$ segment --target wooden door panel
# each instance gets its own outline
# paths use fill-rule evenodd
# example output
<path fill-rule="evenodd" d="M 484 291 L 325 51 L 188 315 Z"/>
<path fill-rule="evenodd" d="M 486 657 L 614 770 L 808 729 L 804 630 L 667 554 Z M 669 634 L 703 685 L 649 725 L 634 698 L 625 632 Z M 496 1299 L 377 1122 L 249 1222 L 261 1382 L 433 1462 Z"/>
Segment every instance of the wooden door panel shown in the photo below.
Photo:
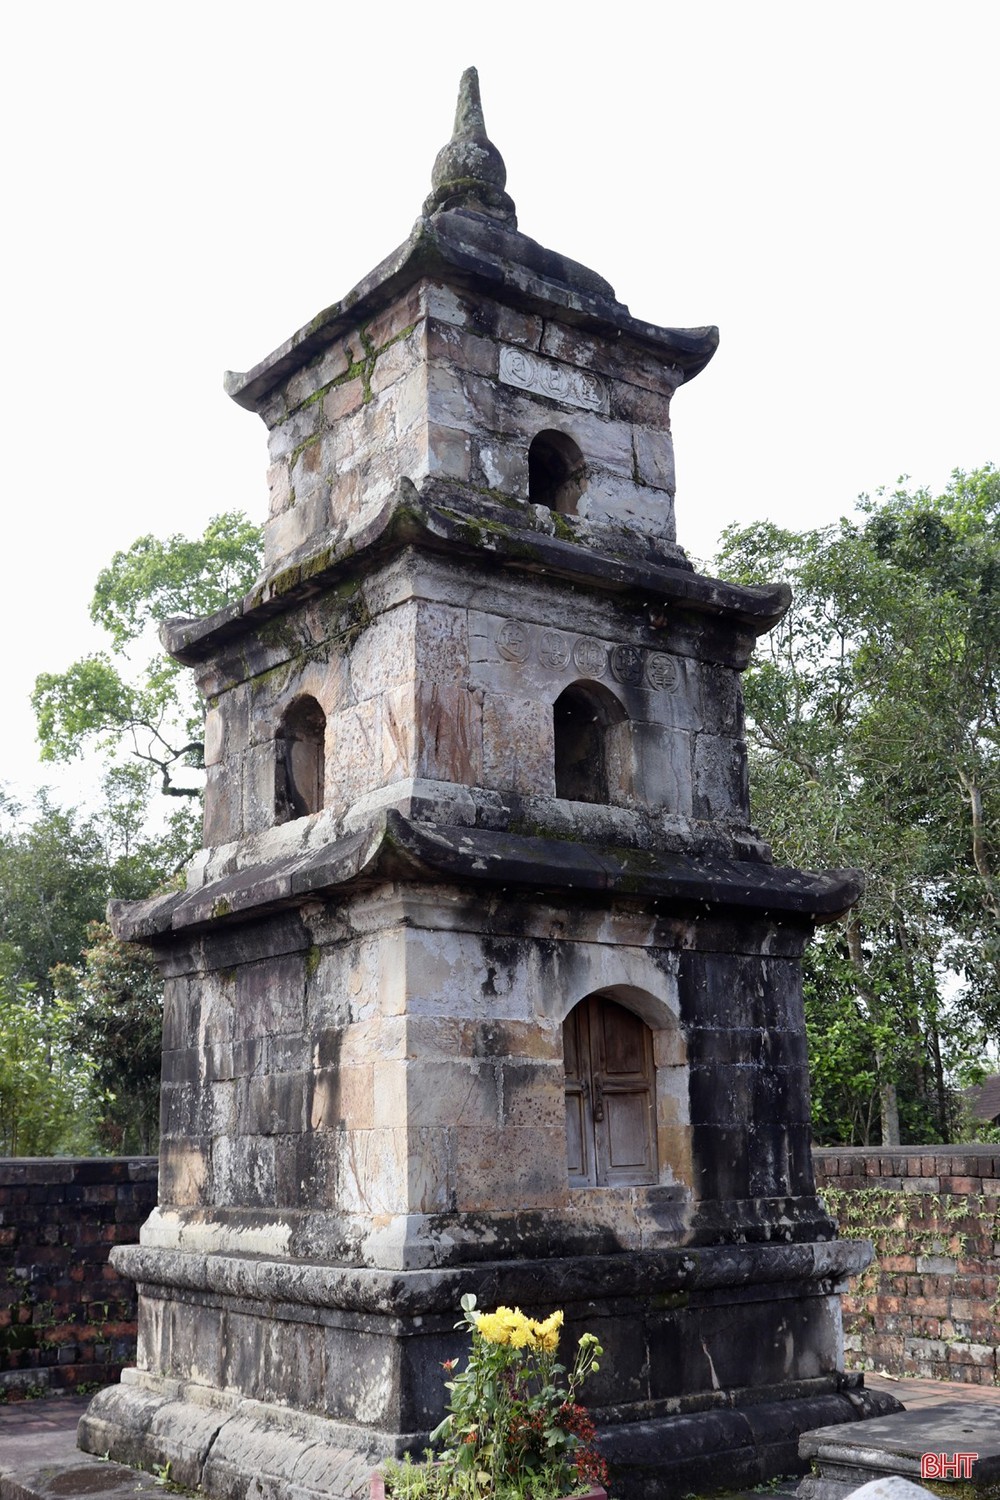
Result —
<path fill-rule="evenodd" d="M 656 1180 L 654 1107 L 655 1085 L 651 1034 L 640 1018 L 609 998 L 595 994 L 576 1006 L 564 1022 L 564 1052 L 566 1076 L 567 1157 L 570 1182 L 576 1185 L 646 1184 Z"/>
<path fill-rule="evenodd" d="M 580 1013 L 580 1007 L 576 1007 L 567 1017 L 563 1027 L 564 1049 L 564 1063 L 567 1080 L 582 1081 L 581 1064 L 580 1029 L 584 1019 Z"/>
<path fill-rule="evenodd" d="M 647 1172 L 650 1166 L 649 1155 L 649 1102 L 647 1096 L 638 1094 L 626 1095 L 605 1095 L 608 1133 L 608 1168 L 611 1173 L 626 1171 Z"/>
<path fill-rule="evenodd" d="M 603 1071 L 610 1077 L 622 1075 L 646 1079 L 646 1041 L 648 1030 L 640 1019 L 620 1005 L 604 1000 L 599 1009 L 599 1031 L 603 1056 L 601 1062 Z"/>
<path fill-rule="evenodd" d="M 588 1138 L 592 1133 L 592 1126 L 589 1117 L 588 1101 L 582 1091 L 573 1093 L 567 1091 L 566 1108 L 567 1164 L 571 1185 L 593 1185 L 592 1153 Z"/>

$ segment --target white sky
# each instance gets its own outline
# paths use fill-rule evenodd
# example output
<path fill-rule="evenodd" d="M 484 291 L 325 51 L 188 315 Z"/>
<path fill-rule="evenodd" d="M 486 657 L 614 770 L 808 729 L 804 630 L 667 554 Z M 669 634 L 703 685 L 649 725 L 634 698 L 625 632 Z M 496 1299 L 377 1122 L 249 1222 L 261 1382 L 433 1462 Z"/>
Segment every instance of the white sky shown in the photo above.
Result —
<path fill-rule="evenodd" d="M 142 532 L 199 534 L 211 514 L 236 507 L 264 516 L 264 425 L 225 398 L 222 369 L 246 369 L 353 284 L 406 236 L 428 189 L 433 156 L 449 135 L 461 69 L 479 66 L 488 130 L 504 156 L 523 231 L 605 274 L 636 316 L 661 324 L 719 324 L 722 344 L 710 367 L 674 401 L 679 540 L 705 558 L 723 524 L 766 516 L 795 527 L 823 523 L 849 510 L 855 496 L 906 475 L 939 488 L 953 469 L 1000 459 L 996 56 L 1000 9 L 993 1 L 842 0 L 837 4 L 690 0 L 592 7 L 571 3 L 356 5 L 175 0 L 168 6 L 106 0 L 51 0 L 45 5 L 7 5 L 0 23 L 0 126 L 7 149 L 0 318 L 5 446 L 5 732 L 0 777 L 22 794 L 59 774 L 37 765 L 28 695 L 37 671 L 58 670 L 97 644 L 86 610 L 98 569 Z"/>

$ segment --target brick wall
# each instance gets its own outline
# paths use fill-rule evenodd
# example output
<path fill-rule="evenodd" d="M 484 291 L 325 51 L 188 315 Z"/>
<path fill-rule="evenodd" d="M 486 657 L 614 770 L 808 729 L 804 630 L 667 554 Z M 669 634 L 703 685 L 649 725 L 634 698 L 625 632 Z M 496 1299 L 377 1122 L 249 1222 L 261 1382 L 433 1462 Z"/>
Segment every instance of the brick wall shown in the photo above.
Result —
<path fill-rule="evenodd" d="M 134 1283 L 120 1279 L 106 1261 L 111 1245 L 137 1242 L 140 1226 L 156 1202 L 157 1158 L 49 1159 L 0 1159 L 0 1400 L 116 1381 L 123 1365 L 135 1361 L 136 1300 Z"/>
<path fill-rule="evenodd" d="M 818 1185 L 845 1236 L 873 1239 L 877 1260 L 852 1286 L 843 1303 L 847 1367 L 989 1385 L 1000 1385 L 997 1343 L 1000 1333 L 1000 1146 L 816 1149 L 814 1156 Z"/>

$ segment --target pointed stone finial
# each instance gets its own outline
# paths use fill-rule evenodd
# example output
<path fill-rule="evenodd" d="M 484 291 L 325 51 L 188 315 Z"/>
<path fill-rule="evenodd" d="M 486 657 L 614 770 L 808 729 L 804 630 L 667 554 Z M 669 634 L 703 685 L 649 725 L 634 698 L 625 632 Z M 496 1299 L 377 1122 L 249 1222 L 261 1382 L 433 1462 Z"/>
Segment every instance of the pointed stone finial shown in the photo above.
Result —
<path fill-rule="evenodd" d="M 505 191 L 506 169 L 501 155 L 486 135 L 477 70 L 471 66 L 462 74 L 452 138 L 437 154 L 432 173 L 432 191 L 424 203 L 425 216 L 447 209 L 463 208 L 478 212 L 503 223 L 513 229 L 517 223 L 514 203 Z"/>

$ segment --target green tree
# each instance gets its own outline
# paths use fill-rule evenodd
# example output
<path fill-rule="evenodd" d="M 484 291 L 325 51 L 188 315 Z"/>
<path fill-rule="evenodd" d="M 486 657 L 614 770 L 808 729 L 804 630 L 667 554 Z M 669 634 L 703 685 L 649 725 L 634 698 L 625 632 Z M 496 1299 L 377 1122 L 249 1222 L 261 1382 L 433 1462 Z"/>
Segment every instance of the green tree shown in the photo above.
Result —
<path fill-rule="evenodd" d="M 0 843 L 0 1044 L 4 1056 L 6 1138 L 21 1150 L 154 1149 L 157 1128 L 161 994 L 156 966 L 145 952 L 117 943 L 100 923 L 109 897 L 143 897 L 170 874 L 185 846 L 175 827 L 152 839 L 142 834 L 142 790 L 133 785 L 132 768 L 122 768 L 124 786 L 111 780 L 116 799 L 89 817 L 54 807 L 43 794 L 29 816 L 6 800 Z"/>
<path fill-rule="evenodd" d="M 92 747 L 119 764 L 132 758 L 158 778 L 163 795 L 197 799 L 201 790 L 200 777 L 191 773 L 203 768 L 203 712 L 187 673 L 151 643 L 152 628 L 167 617 L 208 615 L 245 594 L 260 566 L 261 532 L 240 513 L 232 512 L 213 517 L 201 538 L 193 541 L 176 534 L 162 540 L 146 534 L 116 556 L 99 576 L 91 604 L 91 619 L 109 635 L 109 649 L 83 657 L 61 673 L 38 676 L 32 698 L 43 760 L 70 760 Z"/>
<path fill-rule="evenodd" d="M 97 1135 L 102 1148 L 119 1152 L 155 1153 L 158 1140 L 162 1026 L 162 982 L 157 965 L 147 949 L 117 941 L 105 923 L 94 922 L 89 925 L 81 969 L 61 965 L 53 974 L 56 990 L 66 1004 L 70 1037 L 82 1054 L 92 1058 L 92 1091 L 96 1109 Z"/>
<path fill-rule="evenodd" d="M 720 573 L 748 584 L 786 577 L 793 583 L 794 604 L 747 674 L 746 687 L 755 817 L 771 839 L 778 859 L 813 866 L 858 866 L 868 878 L 865 899 L 842 927 L 827 933 L 809 956 L 807 983 L 817 1132 L 826 1140 L 883 1138 L 947 1138 L 954 1121 L 948 1073 L 977 1051 L 1000 1022 L 1000 955 L 997 944 L 1000 789 L 1000 475 L 989 467 L 968 475 L 956 473 L 943 495 L 900 489 L 860 501 L 857 515 L 825 529 L 796 533 L 765 524 L 727 530 L 718 564 Z"/>
<path fill-rule="evenodd" d="M 7 976 L 0 977 L 0 1156 L 38 1156 L 89 1151 L 93 1140 L 93 1066 L 90 1057 L 74 1046 L 72 1036 L 72 1007 L 61 1001 L 43 1001 L 26 986 L 18 986 Z"/>
<path fill-rule="evenodd" d="M 80 966 L 89 923 L 102 919 L 109 898 L 140 899 L 169 877 L 189 848 L 190 834 L 184 819 L 176 820 L 156 835 L 144 832 L 145 810 L 141 771 L 125 766 L 114 771 L 106 781 L 107 800 L 91 815 L 55 807 L 43 791 L 33 808 L 27 811 L 0 794 L 0 952 L 5 972 L 16 984 L 29 986 L 43 1001 L 53 998 L 52 970 L 58 965 Z"/>

